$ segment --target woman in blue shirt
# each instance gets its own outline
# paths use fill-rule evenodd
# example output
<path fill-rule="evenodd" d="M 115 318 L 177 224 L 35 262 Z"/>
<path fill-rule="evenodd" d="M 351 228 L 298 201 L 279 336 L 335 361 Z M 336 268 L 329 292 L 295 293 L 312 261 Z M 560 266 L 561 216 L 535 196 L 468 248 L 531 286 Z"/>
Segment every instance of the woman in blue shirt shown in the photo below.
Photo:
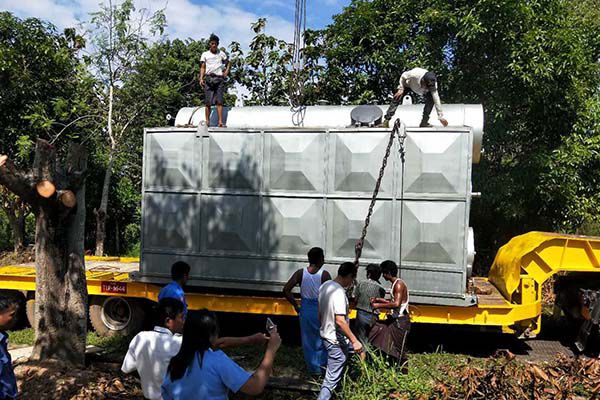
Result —
<path fill-rule="evenodd" d="M 220 350 L 213 350 L 218 342 L 218 326 L 215 313 L 206 310 L 188 313 L 184 326 L 182 343 L 179 353 L 171 359 L 165 379 L 162 385 L 162 396 L 164 400 L 227 400 L 229 391 L 236 393 L 241 392 L 253 396 L 259 395 L 263 390 L 271 373 L 275 355 L 282 341 L 275 327 L 271 332 L 264 357 L 258 369 L 252 374 L 246 371 Z"/>

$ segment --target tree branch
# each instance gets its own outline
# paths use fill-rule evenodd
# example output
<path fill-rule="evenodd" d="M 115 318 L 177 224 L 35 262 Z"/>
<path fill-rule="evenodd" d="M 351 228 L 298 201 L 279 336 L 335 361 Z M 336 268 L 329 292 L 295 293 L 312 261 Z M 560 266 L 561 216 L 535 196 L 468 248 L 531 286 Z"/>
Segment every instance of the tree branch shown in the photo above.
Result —
<path fill-rule="evenodd" d="M 25 202 L 32 206 L 36 205 L 37 201 L 37 196 L 35 190 L 35 182 L 31 174 L 27 174 L 22 171 L 18 170 L 10 160 L 6 160 L 4 164 L 0 168 L 0 184 L 6 187 L 10 191 L 21 198 Z"/>

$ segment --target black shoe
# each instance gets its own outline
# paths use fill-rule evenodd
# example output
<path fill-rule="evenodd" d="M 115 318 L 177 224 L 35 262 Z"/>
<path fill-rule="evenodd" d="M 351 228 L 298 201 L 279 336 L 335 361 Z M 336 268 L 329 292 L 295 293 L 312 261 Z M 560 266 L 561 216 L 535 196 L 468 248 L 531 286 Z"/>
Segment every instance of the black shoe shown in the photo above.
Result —
<path fill-rule="evenodd" d="M 420 125 L 421 128 L 430 128 L 434 126 L 432 125 L 427 122 L 421 122 Z"/>

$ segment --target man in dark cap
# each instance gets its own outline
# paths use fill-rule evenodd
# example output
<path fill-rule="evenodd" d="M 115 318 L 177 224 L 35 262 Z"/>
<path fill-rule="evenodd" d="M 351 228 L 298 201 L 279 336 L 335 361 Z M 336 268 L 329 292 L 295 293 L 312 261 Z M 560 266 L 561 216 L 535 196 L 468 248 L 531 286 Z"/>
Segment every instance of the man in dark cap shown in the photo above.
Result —
<path fill-rule="evenodd" d="M 448 125 L 448 121 L 444 118 L 437 85 L 437 76 L 432 72 L 422 68 L 414 68 L 405 72 L 401 75 L 398 87 L 393 100 L 385 115 L 384 126 L 389 127 L 389 122 L 395 114 L 397 108 L 401 103 L 403 96 L 410 93 L 411 91 L 424 97 L 425 103 L 420 127 L 432 127 L 429 123 L 429 117 L 434 105 L 440 122 L 444 126 Z"/>

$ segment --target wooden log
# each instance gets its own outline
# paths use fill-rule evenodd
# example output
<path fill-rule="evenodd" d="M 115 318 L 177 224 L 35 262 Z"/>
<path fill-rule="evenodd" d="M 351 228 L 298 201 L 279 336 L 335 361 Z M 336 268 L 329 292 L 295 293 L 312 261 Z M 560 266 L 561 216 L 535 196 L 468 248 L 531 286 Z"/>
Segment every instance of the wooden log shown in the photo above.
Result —
<path fill-rule="evenodd" d="M 77 203 L 76 197 L 75 195 L 72 191 L 68 190 L 59 190 L 57 193 L 58 199 L 65 207 L 70 208 L 74 208 Z"/>
<path fill-rule="evenodd" d="M 56 192 L 56 188 L 54 184 L 50 181 L 45 179 L 40 181 L 36 184 L 36 189 L 39 195 L 45 198 L 50 198 Z"/>
<path fill-rule="evenodd" d="M 39 195 L 44 198 L 49 198 L 56 192 L 55 177 L 56 170 L 55 166 L 56 160 L 56 149 L 47 141 L 39 138 L 36 143 L 36 148 L 33 169 L 33 176 L 36 182 L 36 189 Z"/>

